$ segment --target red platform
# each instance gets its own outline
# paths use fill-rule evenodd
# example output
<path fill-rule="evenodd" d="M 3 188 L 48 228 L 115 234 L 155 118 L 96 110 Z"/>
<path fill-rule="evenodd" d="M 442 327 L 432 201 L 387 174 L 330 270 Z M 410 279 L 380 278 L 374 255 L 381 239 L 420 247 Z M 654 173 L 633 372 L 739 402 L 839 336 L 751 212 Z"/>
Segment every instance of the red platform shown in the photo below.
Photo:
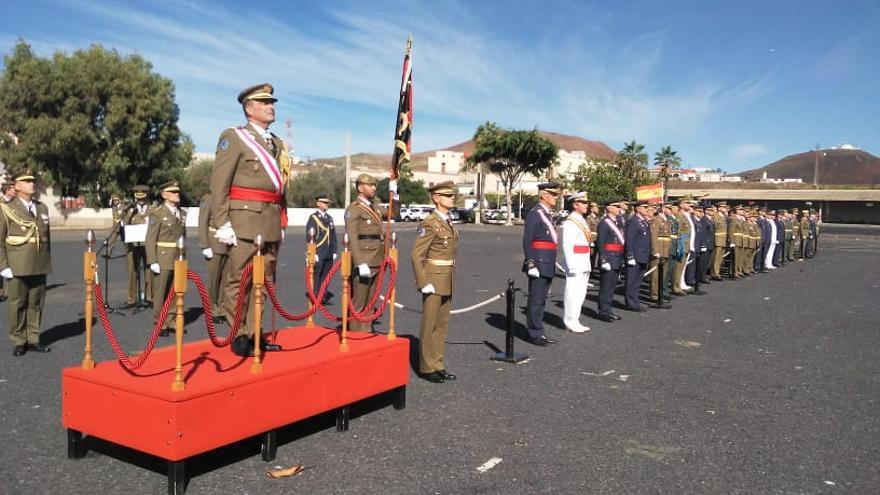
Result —
<path fill-rule="evenodd" d="M 269 432 L 286 425 L 398 388 L 402 399 L 409 376 L 409 340 L 400 338 L 391 341 L 381 334 L 349 332 L 349 352 L 339 352 L 338 332 L 322 327 L 294 327 L 280 331 L 276 340 L 285 350 L 265 355 L 262 373 L 251 373 L 252 358 L 241 358 L 232 354 L 229 348 L 216 348 L 207 340 L 186 344 L 183 351 L 185 391 L 172 392 L 175 353 L 173 346 L 156 349 L 141 369 L 129 373 L 116 361 L 98 363 L 93 371 L 74 367 L 64 369 L 62 379 L 62 423 L 69 433 L 89 435 L 173 461 L 179 461 L 240 440 Z"/>

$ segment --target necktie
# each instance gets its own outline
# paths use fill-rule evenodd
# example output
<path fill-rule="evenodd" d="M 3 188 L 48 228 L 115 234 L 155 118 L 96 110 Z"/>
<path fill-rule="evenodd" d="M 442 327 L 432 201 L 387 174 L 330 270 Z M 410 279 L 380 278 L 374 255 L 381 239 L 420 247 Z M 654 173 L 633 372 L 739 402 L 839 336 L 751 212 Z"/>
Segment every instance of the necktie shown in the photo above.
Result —
<path fill-rule="evenodd" d="M 31 203 L 28 208 L 28 210 L 31 216 L 34 218 L 36 217 L 35 207 L 34 207 L 33 203 Z"/>
<path fill-rule="evenodd" d="M 275 150 L 274 142 L 273 142 L 271 133 L 267 131 L 265 131 L 262 136 L 270 150 L 273 151 Z"/>

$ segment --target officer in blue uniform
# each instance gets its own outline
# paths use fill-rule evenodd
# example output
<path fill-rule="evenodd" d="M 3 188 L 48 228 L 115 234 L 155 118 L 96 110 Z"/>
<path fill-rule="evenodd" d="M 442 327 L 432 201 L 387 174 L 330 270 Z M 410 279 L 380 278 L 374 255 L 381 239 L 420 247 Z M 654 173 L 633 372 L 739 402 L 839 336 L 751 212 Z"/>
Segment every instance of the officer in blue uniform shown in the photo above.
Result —
<path fill-rule="evenodd" d="M 709 273 L 712 263 L 713 254 L 715 247 L 715 242 L 716 226 L 714 220 L 714 215 L 715 211 L 714 207 L 710 206 L 705 208 L 697 208 L 700 212 L 700 221 L 702 225 L 702 236 L 701 243 L 698 249 L 700 252 L 700 265 L 698 275 L 702 284 L 709 284 Z"/>
<path fill-rule="evenodd" d="M 621 210 L 618 204 L 618 200 L 613 200 L 606 204 L 604 217 L 598 226 L 597 245 L 599 252 L 600 278 L 600 289 L 598 305 L 598 319 L 608 322 L 612 322 L 621 319 L 612 310 L 613 297 L 621 269 L 623 265 L 625 236 L 619 227 L 617 218 Z"/>
<path fill-rule="evenodd" d="M 306 225 L 307 240 L 310 235 L 314 235 L 314 242 L 316 246 L 315 264 L 313 274 L 313 293 L 317 296 L 321 285 L 332 267 L 332 263 L 337 257 L 337 241 L 334 223 L 332 217 L 326 212 L 332 204 L 332 200 L 325 196 L 316 197 L 316 211 L 310 215 Z M 333 295 L 328 289 L 321 304 L 326 304 Z"/>
<path fill-rule="evenodd" d="M 543 318 L 548 292 L 554 276 L 557 246 L 559 242 L 551 209 L 556 205 L 557 198 L 560 193 L 560 186 L 555 183 L 543 183 L 538 185 L 539 193 L 539 203 L 528 212 L 525 221 L 523 243 L 524 259 L 523 270 L 529 277 L 529 292 L 527 308 L 527 326 L 528 334 L 527 341 L 537 346 L 544 346 L 557 342 L 544 334 Z"/>
<path fill-rule="evenodd" d="M 774 239 L 772 235 L 772 229 L 766 216 L 766 209 L 761 207 L 757 221 L 760 231 L 761 240 L 760 241 L 759 252 L 755 259 L 755 270 L 761 273 L 765 273 L 768 271 L 765 262 L 766 255 Z"/>
<path fill-rule="evenodd" d="M 779 267 L 786 263 L 785 262 L 783 255 L 785 251 L 786 239 L 784 216 L 782 210 L 778 210 L 773 213 L 773 217 L 772 221 L 774 221 L 776 225 L 776 240 L 777 242 L 772 262 L 774 267 Z"/>
<path fill-rule="evenodd" d="M 625 230 L 625 240 L 626 268 L 625 301 L 627 310 L 638 312 L 646 311 L 639 302 L 639 292 L 647 266 L 651 257 L 651 242 L 649 216 L 649 204 L 645 201 L 636 201 L 635 206 L 635 213 L 626 221 Z"/>

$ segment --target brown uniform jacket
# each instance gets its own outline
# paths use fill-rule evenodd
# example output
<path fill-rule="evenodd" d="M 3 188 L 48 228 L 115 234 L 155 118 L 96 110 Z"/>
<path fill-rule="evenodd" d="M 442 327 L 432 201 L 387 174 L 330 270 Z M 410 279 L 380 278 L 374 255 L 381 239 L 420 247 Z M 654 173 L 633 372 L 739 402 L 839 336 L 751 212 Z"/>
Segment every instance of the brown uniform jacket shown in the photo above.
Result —
<path fill-rule="evenodd" d="M 14 277 L 47 274 L 51 272 L 51 251 L 48 209 L 45 205 L 34 199 L 33 203 L 36 210 L 36 217 L 32 216 L 21 200 L 17 198 L 4 203 L 0 212 L 0 271 L 10 267 Z"/>
<path fill-rule="evenodd" d="M 218 226 L 215 222 L 211 210 L 211 206 L 210 193 L 206 193 L 202 198 L 199 209 L 198 226 L 199 248 L 204 249 L 210 247 L 215 255 L 222 255 L 227 253 L 228 245 L 223 243 L 219 242 L 215 236 L 216 229 Z"/>
<path fill-rule="evenodd" d="M 162 270 L 173 270 L 174 262 L 178 254 L 177 245 L 178 239 L 185 235 L 185 224 L 186 211 L 178 207 L 179 220 L 174 214 L 165 204 L 151 210 L 145 244 L 146 256 L 146 263 L 150 265 L 157 262 Z"/>
<path fill-rule="evenodd" d="M 211 211 L 214 224 L 219 228 L 229 220 L 237 237 L 249 240 L 255 239 L 258 234 L 262 234 L 264 242 L 277 242 L 281 241 L 280 208 L 278 203 L 246 200 L 231 200 L 228 195 L 232 185 L 274 193 L 276 192 L 274 184 L 256 155 L 236 134 L 234 128 L 224 130 L 219 137 L 211 180 Z M 245 128 L 265 150 L 269 152 L 268 143 L 249 125 Z M 283 142 L 273 134 L 272 139 L 275 149 L 274 155 L 277 161 L 284 151 Z"/>
<path fill-rule="evenodd" d="M 385 257 L 384 244 L 384 232 L 381 213 L 375 206 L 369 207 L 358 198 L 350 204 L 345 213 L 345 230 L 349 237 L 349 245 L 352 257 L 352 264 L 355 268 L 365 262 L 374 272 L 381 264 Z"/>
<path fill-rule="evenodd" d="M 459 237 L 458 233 L 450 223 L 441 218 L 438 213 L 434 212 L 421 222 L 412 248 L 411 259 L 417 288 L 421 289 L 430 283 L 434 286 L 436 294 L 443 296 L 451 295 L 453 291 L 454 263 Z"/>
<path fill-rule="evenodd" d="M 713 216 L 715 228 L 715 246 L 721 248 L 727 248 L 729 244 L 729 239 L 727 221 L 727 217 L 723 214 L 717 211 Z"/>
<path fill-rule="evenodd" d="M 592 214 L 587 215 L 585 219 L 590 231 L 590 242 L 594 244 L 597 238 L 598 225 L 600 220 L 598 216 L 591 213 Z"/>
<path fill-rule="evenodd" d="M 670 253 L 670 245 L 671 241 L 670 236 L 671 231 L 665 215 L 661 214 L 657 214 L 652 218 L 650 223 L 651 241 L 651 255 L 659 254 L 661 258 L 668 258 Z"/>

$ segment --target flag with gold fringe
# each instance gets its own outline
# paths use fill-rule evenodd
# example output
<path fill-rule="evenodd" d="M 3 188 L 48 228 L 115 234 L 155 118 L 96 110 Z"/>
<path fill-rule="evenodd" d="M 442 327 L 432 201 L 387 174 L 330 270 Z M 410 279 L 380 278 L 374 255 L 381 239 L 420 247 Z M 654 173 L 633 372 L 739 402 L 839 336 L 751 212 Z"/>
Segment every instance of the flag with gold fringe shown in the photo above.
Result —
<path fill-rule="evenodd" d="M 395 180 L 399 177 L 400 167 L 411 160 L 411 138 L 413 111 L 412 76 L 411 54 L 412 46 L 412 36 L 408 37 L 403 63 L 402 78 L 397 116 L 397 122 L 395 134 L 395 146 L 392 161 L 391 180 Z"/>
<path fill-rule="evenodd" d="M 662 202 L 663 198 L 663 184 L 661 183 L 640 186 L 635 188 L 636 194 L 636 199 L 639 201 L 646 201 L 650 203 L 655 203 Z"/>

